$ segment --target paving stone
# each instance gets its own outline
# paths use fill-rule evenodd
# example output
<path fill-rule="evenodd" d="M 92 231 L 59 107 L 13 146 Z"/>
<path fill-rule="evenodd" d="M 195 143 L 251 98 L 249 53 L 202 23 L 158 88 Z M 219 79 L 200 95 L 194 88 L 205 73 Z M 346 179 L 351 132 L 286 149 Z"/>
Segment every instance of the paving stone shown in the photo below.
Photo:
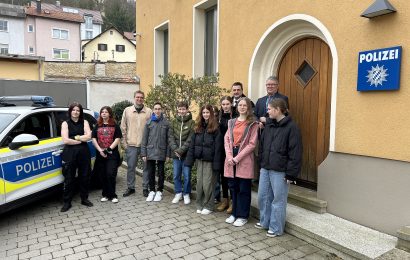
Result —
<path fill-rule="evenodd" d="M 121 254 L 117 251 L 112 251 L 114 252 L 109 252 L 105 254 L 100 255 L 100 258 L 103 260 L 117 259 L 117 258 L 121 257 Z"/>
<path fill-rule="evenodd" d="M 201 254 L 202 254 L 206 257 L 208 258 L 209 257 L 215 256 L 219 254 L 221 251 L 215 247 L 213 247 L 202 251 Z"/>
<path fill-rule="evenodd" d="M 46 260 L 53 259 L 53 257 L 51 253 L 46 253 L 48 254 L 42 254 L 38 256 L 30 258 L 30 260 Z"/>
<path fill-rule="evenodd" d="M 85 251 L 89 250 L 94 249 L 94 246 L 91 244 L 83 244 L 81 245 L 73 248 L 73 249 L 76 253 Z"/>
<path fill-rule="evenodd" d="M 27 252 L 20 254 L 19 255 L 19 259 L 28 259 L 34 257 L 40 256 L 40 250 L 38 249 L 34 249 L 36 250 L 31 250 Z"/>
<path fill-rule="evenodd" d="M 86 252 L 81 252 L 73 254 L 72 254 L 65 257 L 66 260 L 79 260 L 87 258 L 87 256 Z"/>
<path fill-rule="evenodd" d="M 86 251 L 88 256 L 96 256 L 107 253 L 107 249 L 104 247 L 100 247 L 102 248 L 97 248 L 91 249 Z"/>
<path fill-rule="evenodd" d="M 75 241 L 71 241 L 66 243 L 61 244 L 61 245 L 63 249 L 76 247 L 80 245 L 81 245 L 81 241 L 79 240 L 73 240 Z"/>
<path fill-rule="evenodd" d="M 145 250 L 147 251 L 142 251 L 134 254 L 134 255 L 136 258 L 137 259 L 147 259 L 156 255 L 150 250 Z"/>
<path fill-rule="evenodd" d="M 185 250 L 181 248 L 182 249 L 179 249 L 168 252 L 168 255 L 173 259 L 179 258 L 184 256 L 188 255 L 188 252 Z"/>
<path fill-rule="evenodd" d="M 189 254 L 193 254 L 193 253 L 201 251 L 205 249 L 205 247 L 198 243 L 196 243 L 184 248 Z"/>
<path fill-rule="evenodd" d="M 240 256 L 243 256 L 248 255 L 254 252 L 252 249 L 247 246 L 243 246 L 232 250 L 232 252 Z"/>
<path fill-rule="evenodd" d="M 180 241 L 170 244 L 170 247 L 176 250 L 177 249 L 184 248 L 190 245 L 187 242 L 183 241 Z"/>
<path fill-rule="evenodd" d="M 168 256 L 169 255 L 162 254 L 160 255 L 158 255 L 154 257 L 148 258 L 151 260 L 162 260 L 173 259 Z"/>
<path fill-rule="evenodd" d="M 68 249 L 64 249 L 59 251 L 55 251 L 51 252 L 53 256 L 53 258 L 63 257 L 69 255 L 74 254 L 74 250 L 71 248 L 66 248 Z"/>
<path fill-rule="evenodd" d="M 293 259 L 298 259 L 303 257 L 307 255 L 303 252 L 296 249 L 292 249 L 294 250 L 290 250 L 284 254 L 292 258 Z"/>

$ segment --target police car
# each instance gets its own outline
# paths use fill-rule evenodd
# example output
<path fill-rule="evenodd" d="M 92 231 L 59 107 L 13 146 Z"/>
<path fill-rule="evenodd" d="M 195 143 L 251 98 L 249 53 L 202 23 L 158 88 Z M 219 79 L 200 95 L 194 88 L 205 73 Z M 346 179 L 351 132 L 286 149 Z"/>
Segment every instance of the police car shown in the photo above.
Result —
<path fill-rule="evenodd" d="M 15 96 L 11 97 L 0 97 L 0 213 L 11 209 L 46 194 L 51 191 L 63 182 L 61 166 L 61 153 L 64 145 L 61 136 L 61 123 L 68 119 L 68 108 L 64 107 L 55 107 L 52 97 L 40 96 Z M 84 109 L 84 117 L 90 124 L 91 129 L 95 126 L 96 122 L 95 115 L 92 111 Z M 95 158 L 95 150 L 90 140 L 88 144 L 90 148 L 92 157 Z M 18 102 L 33 103 L 26 106 L 16 105 Z"/>

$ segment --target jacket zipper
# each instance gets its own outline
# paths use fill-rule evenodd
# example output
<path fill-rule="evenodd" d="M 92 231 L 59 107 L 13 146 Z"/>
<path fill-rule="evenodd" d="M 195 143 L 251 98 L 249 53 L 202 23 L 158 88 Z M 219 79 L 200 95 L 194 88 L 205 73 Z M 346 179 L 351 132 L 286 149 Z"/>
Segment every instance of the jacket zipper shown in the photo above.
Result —
<path fill-rule="evenodd" d="M 182 144 L 182 135 L 183 123 L 183 119 L 185 118 L 181 117 L 182 121 L 181 119 L 180 135 L 180 143 L 179 148 L 181 148 Z"/>

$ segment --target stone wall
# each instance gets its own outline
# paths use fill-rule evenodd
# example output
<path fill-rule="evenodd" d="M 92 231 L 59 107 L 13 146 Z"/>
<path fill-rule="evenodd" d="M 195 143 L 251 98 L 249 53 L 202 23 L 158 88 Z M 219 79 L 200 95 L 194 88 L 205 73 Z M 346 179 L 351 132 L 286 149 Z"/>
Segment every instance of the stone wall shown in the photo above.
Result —
<path fill-rule="evenodd" d="M 131 62 L 124 62 L 118 63 L 114 62 L 102 63 L 71 62 L 70 62 L 44 62 L 44 71 L 45 79 L 73 79 L 77 80 L 84 79 L 88 77 L 96 75 L 96 66 L 97 68 L 98 76 L 103 76 L 117 78 L 130 78 L 136 75 L 135 67 L 135 63 Z M 105 70 L 105 76 L 103 74 Z"/>

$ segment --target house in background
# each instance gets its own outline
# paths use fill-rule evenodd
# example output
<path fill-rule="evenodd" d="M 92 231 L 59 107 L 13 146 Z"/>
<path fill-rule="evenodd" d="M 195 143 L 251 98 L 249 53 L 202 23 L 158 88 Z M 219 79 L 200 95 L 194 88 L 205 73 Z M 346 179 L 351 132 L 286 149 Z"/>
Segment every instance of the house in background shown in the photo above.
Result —
<path fill-rule="evenodd" d="M 24 11 L 24 7 L 20 6 L 0 3 L 0 54 L 13 54 L 24 55 L 25 53 L 24 37 L 25 19 L 26 16 Z"/>
<path fill-rule="evenodd" d="M 60 5 L 60 1 L 56 1 L 56 4 L 42 3 L 41 4 L 42 9 L 45 10 L 61 12 L 68 13 L 77 14 L 81 16 L 84 20 L 81 24 L 81 40 L 92 39 L 101 33 L 102 29 L 103 20 L 100 11 L 94 10 L 84 9 L 66 6 Z M 37 1 L 32 1 L 30 6 L 37 7 Z"/>
<path fill-rule="evenodd" d="M 80 37 L 80 25 L 84 22 L 84 18 L 78 14 L 54 10 L 43 9 L 40 0 L 35 7 L 32 6 L 26 7 L 25 11 L 27 16 L 25 22 L 25 34 L 24 41 L 29 55 L 40 56 L 44 56 L 46 61 L 80 61 L 81 56 Z"/>
<path fill-rule="evenodd" d="M 115 27 L 111 27 L 97 36 L 93 39 L 89 41 L 85 42 L 83 40 L 82 51 L 83 56 L 82 61 L 87 62 L 97 61 L 100 62 L 114 61 L 119 62 L 136 62 L 136 47 L 134 43 L 130 40 L 122 33 L 117 29 Z"/>
<path fill-rule="evenodd" d="M 128 38 L 129 40 L 135 44 L 136 44 L 136 33 L 134 32 L 124 32 L 124 36 Z"/>

